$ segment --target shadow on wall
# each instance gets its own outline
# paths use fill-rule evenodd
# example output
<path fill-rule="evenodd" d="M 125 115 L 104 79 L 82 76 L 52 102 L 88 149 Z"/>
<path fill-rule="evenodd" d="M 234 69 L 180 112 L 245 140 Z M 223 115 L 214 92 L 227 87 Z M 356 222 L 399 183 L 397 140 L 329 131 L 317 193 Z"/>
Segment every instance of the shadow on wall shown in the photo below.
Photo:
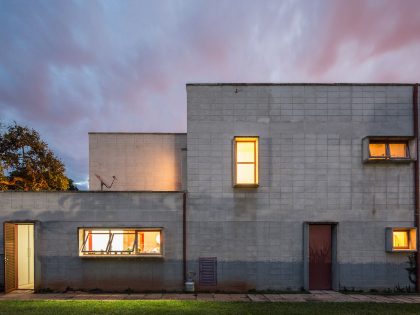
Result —
<path fill-rule="evenodd" d="M 182 265 L 182 193 L 137 193 L 93 192 L 63 193 L 54 192 L 24 193 L 3 193 L 2 200 L 9 200 L 8 205 L 2 205 L 2 209 L 10 209 L 1 212 L 0 221 L 38 221 L 36 228 L 36 267 L 40 269 L 36 283 L 37 290 L 48 289 L 62 291 L 69 287 L 88 290 L 96 289 L 124 291 L 129 288 L 139 291 L 171 289 L 181 289 L 183 280 Z M 165 258 L 79 258 L 78 227 L 94 227 L 162 227 L 165 239 L 164 250 Z M 4 254 L 3 243 L 3 224 L 0 226 L 0 252 Z M 4 268 L 4 258 L 0 262 L 1 272 Z M 0 284 L 4 283 L 2 276 Z"/>

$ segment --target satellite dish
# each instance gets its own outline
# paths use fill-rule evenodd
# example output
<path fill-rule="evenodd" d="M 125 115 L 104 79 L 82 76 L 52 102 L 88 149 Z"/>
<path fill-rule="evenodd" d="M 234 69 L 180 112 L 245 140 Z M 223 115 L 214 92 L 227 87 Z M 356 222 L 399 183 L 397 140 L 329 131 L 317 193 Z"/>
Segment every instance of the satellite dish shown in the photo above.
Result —
<path fill-rule="evenodd" d="M 110 185 L 107 184 L 102 178 L 102 177 L 97 174 L 94 175 L 97 177 L 101 184 L 101 191 L 103 191 L 103 188 L 104 186 L 109 189 L 111 188 L 115 180 L 117 180 L 116 176 L 112 176 L 113 179 Z"/>

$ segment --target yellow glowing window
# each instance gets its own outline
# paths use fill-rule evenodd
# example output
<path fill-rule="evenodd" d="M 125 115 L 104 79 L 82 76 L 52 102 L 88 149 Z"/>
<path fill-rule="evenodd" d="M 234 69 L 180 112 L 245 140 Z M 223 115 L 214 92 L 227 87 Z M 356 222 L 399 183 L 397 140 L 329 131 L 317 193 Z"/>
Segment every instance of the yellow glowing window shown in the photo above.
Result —
<path fill-rule="evenodd" d="M 407 151 L 407 147 L 406 143 L 389 143 L 389 147 L 390 155 L 391 158 L 407 158 L 408 156 Z"/>
<path fill-rule="evenodd" d="M 403 231 L 393 231 L 393 248 L 396 249 L 409 249 L 409 231 L 405 230 Z"/>
<path fill-rule="evenodd" d="M 162 255 L 161 246 L 161 229 L 147 229 L 141 230 L 133 228 L 128 229 L 124 228 L 102 229 L 104 228 L 85 228 L 83 229 L 79 229 L 79 240 L 80 248 L 79 255 L 82 256 L 137 256 L 158 255 Z"/>
<path fill-rule="evenodd" d="M 386 145 L 383 143 L 370 143 L 369 146 L 370 153 L 370 157 L 376 157 L 385 158 L 386 156 Z"/>
<path fill-rule="evenodd" d="M 406 142 L 397 143 L 385 142 L 386 141 L 378 142 L 377 141 L 369 143 L 369 154 L 371 159 L 404 159 L 409 158 L 408 147 Z"/>
<path fill-rule="evenodd" d="M 234 186 L 252 186 L 254 187 L 258 185 L 258 137 L 234 137 L 234 144 L 235 158 L 234 165 L 235 170 L 234 179 Z"/>

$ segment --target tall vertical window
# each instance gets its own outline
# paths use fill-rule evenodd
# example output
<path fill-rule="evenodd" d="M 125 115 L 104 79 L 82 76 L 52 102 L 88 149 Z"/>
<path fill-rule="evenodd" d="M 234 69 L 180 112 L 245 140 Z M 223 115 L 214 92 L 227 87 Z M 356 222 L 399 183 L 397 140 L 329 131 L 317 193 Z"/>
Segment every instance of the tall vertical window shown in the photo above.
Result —
<path fill-rule="evenodd" d="M 234 187 L 258 187 L 258 137 L 234 137 Z"/>

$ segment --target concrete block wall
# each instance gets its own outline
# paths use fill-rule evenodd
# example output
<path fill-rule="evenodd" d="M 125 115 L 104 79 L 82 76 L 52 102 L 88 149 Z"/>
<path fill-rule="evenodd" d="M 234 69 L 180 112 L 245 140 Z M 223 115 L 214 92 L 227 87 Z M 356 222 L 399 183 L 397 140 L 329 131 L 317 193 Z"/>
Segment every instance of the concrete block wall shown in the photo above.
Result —
<path fill-rule="evenodd" d="M 139 291 L 183 290 L 182 239 L 182 212 L 183 198 L 182 193 L 121 192 L 0 192 L 0 222 L 13 221 L 35 221 L 35 290 L 47 289 L 61 291 L 69 288 L 86 290 L 97 289 L 108 291 L 123 291 L 128 289 Z M 163 228 L 163 258 L 140 257 L 130 258 L 85 258 L 79 257 L 78 227 L 134 227 L 139 228 L 156 227 Z M 0 273 L 4 271 L 3 224 L 0 224 Z M 0 287 L 4 286 L 3 277 L 0 277 Z"/>
<path fill-rule="evenodd" d="M 198 257 L 218 257 L 218 286 L 203 288 L 208 290 L 299 289 L 303 287 L 303 228 L 305 222 L 337 222 L 337 275 L 339 288 L 384 289 L 410 285 L 407 272 L 408 255 L 404 253 L 385 253 L 385 228 L 389 226 L 414 226 L 413 164 L 378 163 L 374 164 L 362 164 L 362 139 L 366 136 L 412 136 L 412 85 L 303 85 L 189 84 L 187 88 L 188 116 L 187 144 L 188 148 L 188 247 L 189 269 L 198 273 Z M 259 162 L 260 187 L 255 189 L 232 188 L 232 140 L 234 136 L 260 136 Z"/>
<path fill-rule="evenodd" d="M 105 180 L 108 185 L 112 182 L 112 176 L 116 176 L 117 180 L 113 184 L 111 189 L 103 188 L 108 191 L 180 191 L 185 189 L 186 173 L 186 134 L 130 133 L 89 133 L 89 190 L 100 190 L 101 186 L 96 174 Z"/>

